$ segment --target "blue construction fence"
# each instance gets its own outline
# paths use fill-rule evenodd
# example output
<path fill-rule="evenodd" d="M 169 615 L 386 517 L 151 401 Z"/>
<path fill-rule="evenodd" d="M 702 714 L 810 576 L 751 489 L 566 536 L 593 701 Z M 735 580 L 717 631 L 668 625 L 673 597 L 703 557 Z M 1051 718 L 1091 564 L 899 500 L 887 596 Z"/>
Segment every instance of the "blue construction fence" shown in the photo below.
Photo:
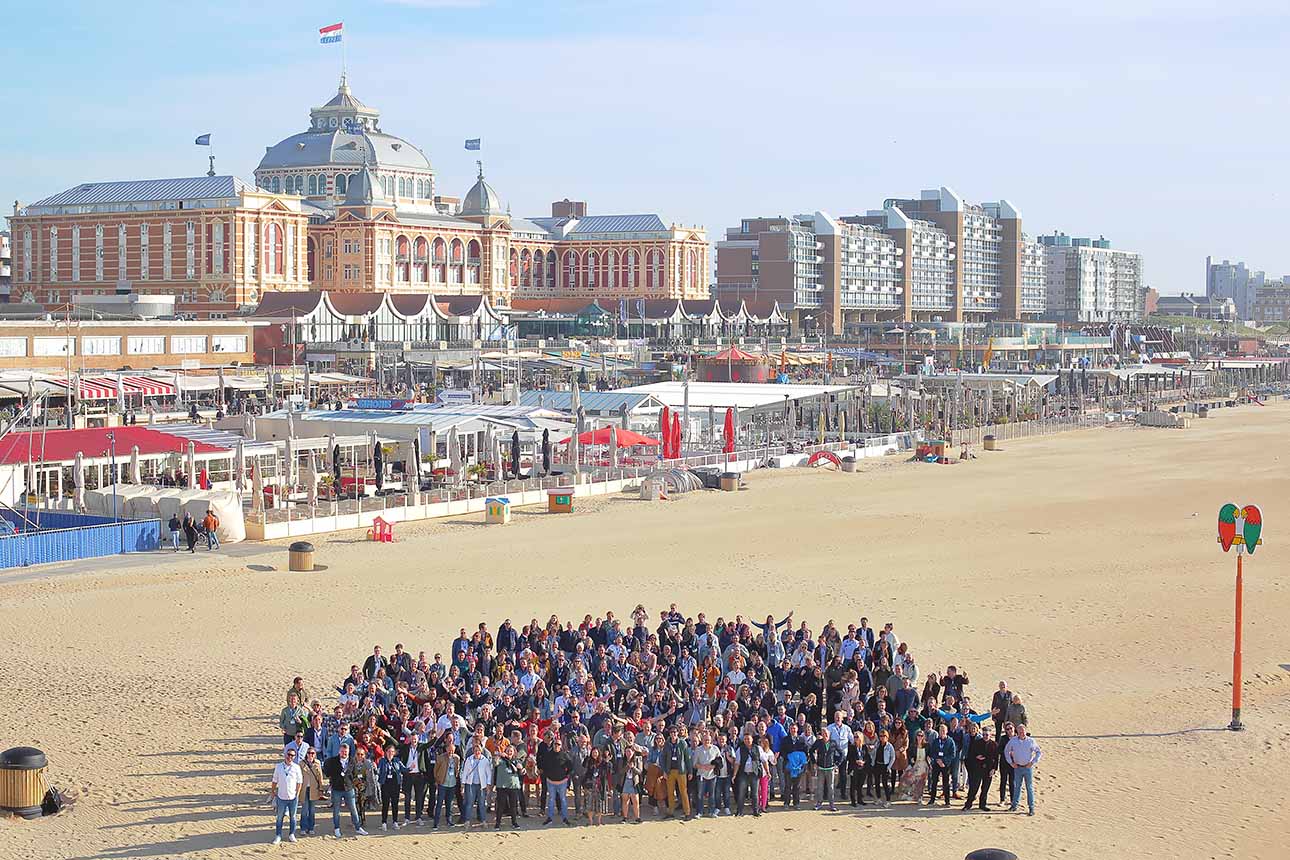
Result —
<path fill-rule="evenodd" d="M 0 569 L 76 560 L 126 553 L 153 551 L 159 548 L 161 540 L 161 523 L 159 519 L 117 520 L 111 517 L 65 512 L 18 508 L 0 510 L 5 532 L 14 531 L 0 537 Z"/>

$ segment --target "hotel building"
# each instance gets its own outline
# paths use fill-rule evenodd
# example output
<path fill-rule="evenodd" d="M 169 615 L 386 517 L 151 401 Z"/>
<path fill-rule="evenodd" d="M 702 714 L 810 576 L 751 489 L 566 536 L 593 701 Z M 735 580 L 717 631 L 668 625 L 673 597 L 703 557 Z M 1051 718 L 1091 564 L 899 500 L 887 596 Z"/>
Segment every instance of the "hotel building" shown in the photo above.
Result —
<path fill-rule="evenodd" d="M 1145 316 L 1145 290 L 1142 283 L 1142 263 L 1139 253 L 1112 248 L 1108 239 L 1075 238 L 1062 233 L 1041 236 L 1038 242 L 1043 246 L 1047 286 L 1047 316 L 1050 320 L 1065 322 L 1102 322 L 1139 320 Z"/>

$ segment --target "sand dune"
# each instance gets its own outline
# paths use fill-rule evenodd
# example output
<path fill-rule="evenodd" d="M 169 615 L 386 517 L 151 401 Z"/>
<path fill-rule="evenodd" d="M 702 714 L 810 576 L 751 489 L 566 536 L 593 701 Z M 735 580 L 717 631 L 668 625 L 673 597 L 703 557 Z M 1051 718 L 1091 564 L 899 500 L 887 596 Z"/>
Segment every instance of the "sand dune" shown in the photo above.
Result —
<path fill-rule="evenodd" d="M 216 556 L 143 561 L 133 569 L 0 584 L 0 653 L 7 654 L 0 745 L 37 744 L 52 758 L 51 778 L 76 796 L 67 814 L 35 822 L 0 821 L 0 858 L 323 857 L 490 857 L 505 849 L 543 856 L 633 851 L 643 856 L 836 856 L 842 845 L 869 855 L 956 859 L 983 845 L 1009 847 L 1022 858 L 1284 858 L 1290 855 L 1290 671 L 1288 537 L 1287 403 L 1223 413 L 1182 432 L 1131 428 L 1084 431 L 1017 443 L 968 465 L 940 467 L 882 461 L 855 475 L 800 471 L 755 473 L 742 494 L 703 494 L 653 505 L 622 497 L 598 500 L 563 518 L 522 511 L 506 529 L 447 521 L 402 528 L 396 545 L 372 546 L 351 533 L 317 541 L 324 573 L 286 574 L 286 549 L 253 562 Z M 979 700 L 1003 677 L 1022 694 L 1044 751 L 1036 818 L 917 809 L 779 813 L 761 818 L 495 835 L 408 832 L 361 841 L 314 838 L 273 850 L 265 790 L 279 740 L 274 717 L 293 674 L 324 690 L 375 643 L 444 652 L 461 623 L 629 610 L 639 601 L 655 611 L 674 599 L 685 612 L 776 614 L 792 607 L 817 629 L 826 619 L 894 621 L 925 671 L 953 662 L 966 670 Z M 1261 503 L 1267 544 L 1246 567 L 1246 733 L 1220 731 L 1228 720 L 1233 564 L 1213 540 L 1216 511 L 1226 501 Z"/>

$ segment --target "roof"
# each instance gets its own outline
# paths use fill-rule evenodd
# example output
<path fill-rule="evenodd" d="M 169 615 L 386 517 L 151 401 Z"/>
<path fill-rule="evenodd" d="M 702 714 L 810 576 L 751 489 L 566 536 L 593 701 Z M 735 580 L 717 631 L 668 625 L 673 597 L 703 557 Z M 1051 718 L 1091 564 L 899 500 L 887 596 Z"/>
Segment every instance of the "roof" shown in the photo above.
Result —
<path fill-rule="evenodd" d="M 512 233 L 521 232 L 527 232 L 548 235 L 550 231 L 545 227 L 533 220 L 520 218 L 512 218 L 511 223 L 511 229 Z"/>
<path fill-rule="evenodd" d="M 586 412 L 603 414 L 618 413 L 625 407 L 628 413 L 634 412 L 642 403 L 649 405 L 658 405 L 651 394 L 619 391 L 600 392 L 590 391 L 579 393 L 579 404 Z M 572 391 L 528 390 L 520 394 L 519 405 L 527 407 L 542 406 L 562 412 L 568 413 L 572 411 Z"/>
<path fill-rule="evenodd" d="M 28 208 L 69 206 L 114 203 L 150 203 L 185 200 L 231 198 L 243 192 L 255 191 L 254 187 L 235 176 L 211 176 L 165 179 L 137 180 L 85 183 L 34 203 Z"/>
<path fill-rule="evenodd" d="M 365 163 L 373 164 L 379 168 L 402 167 L 429 171 L 431 167 L 428 157 L 415 145 L 399 137 L 371 130 L 355 132 L 339 128 L 323 130 L 311 130 L 294 134 L 267 148 L 256 170 L 294 167 L 339 165 L 357 167 Z"/>
<path fill-rule="evenodd" d="M 0 464 L 26 463 L 29 457 L 36 462 L 73 462 L 78 451 L 88 458 L 107 457 L 111 445 L 108 434 L 115 434 L 115 450 L 117 459 L 128 461 L 133 447 L 137 446 L 142 455 L 186 452 L 188 440 L 175 435 L 140 426 L 126 426 L 109 429 L 102 428 L 73 430 L 30 431 L 9 433 L 0 442 Z M 195 454 L 222 454 L 229 450 L 203 441 L 193 441 Z"/>
<path fill-rule="evenodd" d="M 330 292 L 327 297 L 333 308 L 339 313 L 346 316 L 364 316 L 372 313 L 379 309 L 384 299 L 385 294 L 378 292 Z"/>
<path fill-rule="evenodd" d="M 345 205 L 360 206 L 387 202 L 387 198 L 383 188 L 371 171 L 370 167 L 365 164 L 362 170 L 349 183 L 344 201 Z"/>
<path fill-rule="evenodd" d="M 763 363 L 765 359 L 764 356 L 756 355 L 742 350 L 737 347 L 732 346 L 727 349 L 711 355 L 704 356 L 702 360 L 709 362 L 717 362 L 728 361 L 750 363 Z"/>
<path fill-rule="evenodd" d="M 588 233 L 624 233 L 665 231 L 668 229 L 657 214 L 633 214 L 631 215 L 613 215 L 589 216 L 578 219 L 570 233 L 574 235 Z"/>
<path fill-rule="evenodd" d="M 504 210 L 500 198 L 493 189 L 486 181 L 481 167 L 476 182 L 463 198 L 459 215 L 464 216 L 482 216 L 503 214 Z"/>
<path fill-rule="evenodd" d="M 272 291 L 263 293 L 259 303 L 251 316 L 262 317 L 303 316 L 316 310 L 324 294 L 319 291 L 287 292 Z"/>
<path fill-rule="evenodd" d="M 793 400 L 855 389 L 856 385 L 759 384 L 751 383 L 688 382 L 690 409 L 713 407 L 719 409 L 730 407 L 741 409 L 784 404 L 786 398 Z M 661 382 L 618 389 L 617 393 L 648 393 L 671 408 L 681 408 L 685 401 L 685 382 Z"/>

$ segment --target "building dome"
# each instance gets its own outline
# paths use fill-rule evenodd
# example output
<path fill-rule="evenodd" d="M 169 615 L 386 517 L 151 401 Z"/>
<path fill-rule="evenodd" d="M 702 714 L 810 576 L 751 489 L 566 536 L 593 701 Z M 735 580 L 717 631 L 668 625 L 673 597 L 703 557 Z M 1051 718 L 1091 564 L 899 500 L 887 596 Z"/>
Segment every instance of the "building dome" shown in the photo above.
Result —
<path fill-rule="evenodd" d="M 348 206 L 367 206 L 383 204 L 388 202 L 380 184 L 369 167 L 365 165 L 357 177 L 348 183 L 344 204 Z"/>
<path fill-rule="evenodd" d="M 485 180 L 481 164 L 476 182 L 462 200 L 460 216 L 496 216 L 506 214 L 499 197 L 495 191 Z"/>
<path fill-rule="evenodd" d="M 343 76 L 336 95 L 324 105 L 311 109 L 310 128 L 268 147 L 255 172 L 257 184 L 266 189 L 319 198 L 342 200 L 346 198 L 348 183 L 356 179 L 363 165 L 368 165 L 388 190 L 389 196 L 407 202 L 433 200 L 433 170 L 427 156 L 418 147 L 402 138 L 385 133 L 380 127 L 380 112 L 355 98 Z"/>

